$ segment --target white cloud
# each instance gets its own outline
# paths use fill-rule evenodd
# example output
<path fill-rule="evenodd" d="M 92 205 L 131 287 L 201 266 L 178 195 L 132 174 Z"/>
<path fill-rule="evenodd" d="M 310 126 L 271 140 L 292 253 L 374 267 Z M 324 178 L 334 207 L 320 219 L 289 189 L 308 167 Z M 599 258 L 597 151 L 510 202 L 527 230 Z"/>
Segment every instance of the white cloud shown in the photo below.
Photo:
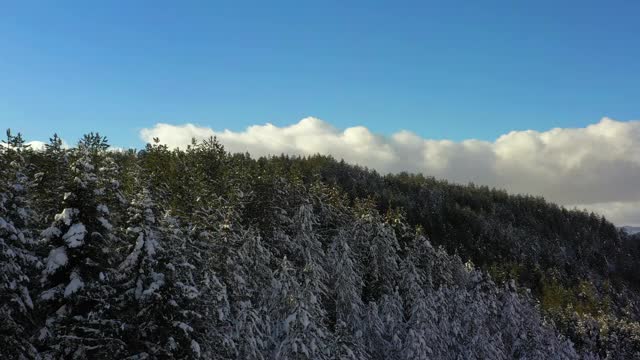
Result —
<path fill-rule="evenodd" d="M 601 212 L 617 224 L 640 225 L 640 121 L 621 122 L 606 118 L 584 128 L 557 128 L 542 132 L 530 130 L 510 132 L 493 141 L 467 140 L 459 142 L 423 138 L 409 131 L 401 131 L 389 136 L 374 134 L 364 127 L 358 126 L 341 130 L 317 118 L 308 117 L 291 126 L 279 127 L 270 124 L 249 126 L 246 130 L 238 132 L 227 130 L 219 131 L 190 124 L 183 125 L 157 124 L 140 132 L 141 138 L 149 143 L 155 136 L 170 147 L 184 147 L 190 143 L 192 138 L 203 139 L 215 135 L 230 152 L 248 152 L 255 156 L 285 153 L 299 155 L 320 153 L 329 154 L 348 162 L 367 166 L 382 172 L 411 171 L 464 183 L 468 182 L 504 188 L 512 192 L 542 195 L 551 201 L 570 206 L 584 207 Z"/>
<path fill-rule="evenodd" d="M 576 207 L 580 209 L 585 208 L 589 210 L 600 214 L 604 214 L 608 219 L 613 220 L 616 224 L 623 225 L 640 226 L 640 201 L 632 201 L 626 202 L 622 201 L 616 202 L 601 203 L 581 205 L 576 205 Z"/>
<path fill-rule="evenodd" d="M 31 142 L 27 142 L 27 145 L 31 147 L 32 149 L 37 150 L 44 150 L 45 148 L 45 144 L 47 143 L 40 141 L 29 141 Z"/>
<path fill-rule="evenodd" d="M 35 140 L 33 141 L 29 141 L 24 144 L 34 150 L 44 150 L 45 148 L 45 142 Z M 0 146 L 8 147 L 9 145 L 3 142 L 0 142 Z M 62 144 L 66 147 L 67 147 L 66 144 Z"/>

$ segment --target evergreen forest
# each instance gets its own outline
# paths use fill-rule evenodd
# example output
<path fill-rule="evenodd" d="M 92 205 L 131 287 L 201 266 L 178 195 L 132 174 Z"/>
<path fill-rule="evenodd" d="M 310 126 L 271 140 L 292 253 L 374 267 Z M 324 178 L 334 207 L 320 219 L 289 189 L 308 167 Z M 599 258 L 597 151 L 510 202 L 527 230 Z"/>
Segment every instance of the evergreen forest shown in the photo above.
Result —
<path fill-rule="evenodd" d="M 106 137 L 92 132 L 68 149 L 56 134 L 43 149 L 30 149 L 22 135 L 8 131 L 0 151 L 0 359 L 338 359 L 640 359 L 640 234 L 630 235 L 601 216 L 578 209 L 567 209 L 544 199 L 471 184 L 457 184 L 415 173 L 384 174 L 322 155 L 299 157 L 286 155 L 254 158 L 249 154 L 229 154 L 215 138 L 195 142 L 183 149 L 170 149 L 158 139 L 141 150 L 112 150 Z"/>

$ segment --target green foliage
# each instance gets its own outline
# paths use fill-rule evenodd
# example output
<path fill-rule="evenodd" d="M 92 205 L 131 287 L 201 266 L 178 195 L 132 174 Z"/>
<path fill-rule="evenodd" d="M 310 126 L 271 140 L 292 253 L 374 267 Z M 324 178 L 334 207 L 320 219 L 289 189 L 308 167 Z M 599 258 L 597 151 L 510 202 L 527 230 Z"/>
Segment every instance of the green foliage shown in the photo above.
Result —
<path fill-rule="evenodd" d="M 389 275 L 402 268 L 408 279 L 414 270 L 401 260 L 413 255 L 418 238 L 450 254 L 434 257 L 433 262 L 466 263 L 488 273 L 497 284 L 511 284 L 511 279 L 522 289 L 528 288 L 547 318 L 558 325 L 562 332 L 585 349 L 610 349 L 616 337 L 625 336 L 636 340 L 640 308 L 640 241 L 619 231 L 603 217 L 585 211 L 565 209 L 538 197 L 511 194 L 484 186 L 454 184 L 422 175 L 405 173 L 385 175 L 326 156 L 290 157 L 285 155 L 252 159 L 249 154 L 229 154 L 215 138 L 193 143 L 185 149 L 170 149 L 157 139 L 140 151 L 110 151 L 106 137 L 93 133 L 83 136 L 76 148 L 66 149 L 56 134 L 42 152 L 28 149 L 21 135 L 8 132 L 2 151 L 0 175 L 9 179 L 8 165 L 20 154 L 24 159 L 26 175 L 35 181 L 28 200 L 38 210 L 34 227 L 36 234 L 55 222 L 60 231 L 40 252 L 45 256 L 55 247 L 63 246 L 62 236 L 69 228 L 54 217 L 65 209 L 79 209 L 73 220 L 86 225 L 88 246 L 76 257 L 74 249 L 68 249 L 73 267 L 52 275 L 52 286 L 66 286 L 75 269 L 85 280 L 98 281 L 100 272 L 93 267 L 107 268 L 122 260 L 123 254 L 132 249 L 126 209 L 129 203 L 143 188 L 152 191 L 156 216 L 174 220 L 182 227 L 173 238 L 176 253 L 186 250 L 177 244 L 199 249 L 192 256 L 199 264 L 226 279 L 231 274 L 245 274 L 248 270 L 226 264 L 246 244 L 260 245 L 263 241 L 244 239 L 250 233 L 268 240 L 268 255 L 260 266 L 265 269 L 272 268 L 286 256 L 293 265 L 306 269 L 325 265 L 307 264 L 305 260 L 327 251 L 333 242 L 333 238 L 348 226 L 352 226 L 349 247 L 360 258 L 363 269 L 354 269 L 362 279 L 361 293 L 363 302 L 377 301 L 394 292 L 397 279 Z M 244 305 L 226 312 L 241 311 L 250 329 L 254 317 L 263 310 L 248 302 L 262 296 L 222 279 L 218 291 L 243 300 Z M 436 287 L 454 283 L 467 275 L 455 272 L 428 276 L 416 282 Z M 290 239 L 303 238 L 300 226 L 301 218 L 311 218 L 306 228 L 315 235 L 306 241 L 314 246 L 303 248 Z M 594 330 L 605 340 L 586 340 Z M 106 229 L 100 218 L 109 219 L 115 230 Z M 93 260 L 92 267 L 82 262 L 85 254 Z M 104 244 L 110 244 L 109 254 L 103 252 Z M 305 281 L 303 271 L 295 281 Z M 344 343 L 358 342 L 345 336 Z M 84 316 L 88 310 L 83 308 L 77 313 Z M 299 215 L 301 209 L 312 215 Z M 162 260 L 169 263 L 172 255 Z"/>

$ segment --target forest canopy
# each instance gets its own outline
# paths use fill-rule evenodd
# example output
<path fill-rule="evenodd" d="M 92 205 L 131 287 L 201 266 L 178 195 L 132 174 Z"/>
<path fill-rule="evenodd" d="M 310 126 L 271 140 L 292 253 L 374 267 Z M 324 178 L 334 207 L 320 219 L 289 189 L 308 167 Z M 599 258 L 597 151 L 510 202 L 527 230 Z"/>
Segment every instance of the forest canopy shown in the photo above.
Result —
<path fill-rule="evenodd" d="M 193 143 L 185 149 L 171 149 L 155 141 L 141 150 L 111 150 L 107 138 L 94 132 L 86 135 L 73 148 L 66 148 L 55 134 L 41 151 L 29 148 L 21 134 L 8 132 L 0 151 L 0 347 L 9 359 L 187 359 L 304 359 L 631 358 L 640 356 L 639 285 L 640 235 L 628 235 L 597 214 L 563 208 L 538 197 L 515 195 L 483 186 L 453 184 L 419 174 L 404 173 L 384 175 L 325 156 L 298 157 L 280 156 L 253 158 L 248 154 L 229 154 L 215 138 Z"/>

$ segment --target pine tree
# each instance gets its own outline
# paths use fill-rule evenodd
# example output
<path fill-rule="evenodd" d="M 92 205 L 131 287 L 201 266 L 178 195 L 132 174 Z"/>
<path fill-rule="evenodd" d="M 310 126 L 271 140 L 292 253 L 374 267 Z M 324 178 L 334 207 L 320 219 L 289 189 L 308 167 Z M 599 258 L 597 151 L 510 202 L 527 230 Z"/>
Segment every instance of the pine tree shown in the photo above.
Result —
<path fill-rule="evenodd" d="M 62 140 L 55 133 L 46 145 L 44 151 L 38 152 L 34 158 L 36 161 L 35 187 L 34 202 L 38 210 L 38 221 L 44 227 L 48 226 L 54 219 L 55 214 L 59 212 L 60 205 L 63 201 L 65 191 L 64 186 L 70 181 L 69 162 L 69 152 L 64 149 Z"/>
<path fill-rule="evenodd" d="M 146 304 L 155 304 L 152 300 L 160 297 L 160 290 L 166 283 L 166 277 L 160 270 L 159 258 L 163 258 L 162 254 L 164 250 L 161 246 L 162 236 L 157 220 L 158 210 L 153 201 L 149 190 L 145 188 L 133 199 L 128 211 L 129 218 L 126 233 L 131 242 L 125 259 L 119 266 L 119 278 L 123 278 L 124 297 L 119 306 L 127 325 L 128 332 L 124 337 L 128 345 L 128 351 L 139 356 L 169 354 L 170 352 L 162 352 L 162 343 L 167 343 L 166 339 L 161 340 L 154 336 L 157 329 L 163 329 L 157 323 L 154 317 L 155 313 L 150 314 Z"/>
<path fill-rule="evenodd" d="M 400 282 L 399 289 L 402 295 L 404 301 L 405 309 L 412 309 L 416 304 L 418 302 L 425 297 L 424 288 L 424 276 L 414 265 L 413 261 L 413 256 L 409 256 L 400 262 L 399 272 Z"/>
<path fill-rule="evenodd" d="M 354 255 L 347 241 L 348 232 L 342 229 L 334 238 L 328 255 L 329 261 L 329 267 L 331 274 L 331 294 L 335 304 L 335 314 L 336 324 L 340 323 L 347 328 L 341 331 L 347 331 L 351 333 L 354 342 L 362 342 L 362 332 L 364 313 L 365 309 L 362 300 L 362 294 L 363 282 L 357 270 L 353 258 Z"/>
<path fill-rule="evenodd" d="M 383 336 L 384 334 L 384 324 L 380 316 L 379 306 L 374 302 L 370 302 L 367 307 L 365 312 L 365 316 L 363 324 L 363 330 L 365 346 L 371 359 L 380 360 L 385 359 L 385 350 L 387 346 L 386 342 Z"/>
<path fill-rule="evenodd" d="M 332 342 L 330 351 L 331 359 L 340 360 L 362 360 L 369 359 L 369 355 L 367 353 L 361 340 L 355 336 L 354 336 L 352 331 L 347 324 L 340 320 L 339 319 L 335 326 L 334 334 L 334 341 Z"/>
<path fill-rule="evenodd" d="M 384 341 L 384 355 L 385 359 L 400 359 L 401 353 L 406 332 L 406 326 L 404 316 L 404 309 L 401 296 L 396 289 L 393 293 L 383 295 L 380 301 L 380 316 L 382 320 L 384 330 L 382 334 Z"/>
<path fill-rule="evenodd" d="M 273 327 L 274 333 L 273 338 L 275 342 L 274 358 L 279 360 L 310 359 L 326 359 L 328 355 L 329 334 L 325 324 L 325 313 L 312 286 L 311 278 L 306 279 L 303 284 L 299 284 L 288 261 L 284 259 L 272 286 L 271 311 L 276 322 Z"/>
<path fill-rule="evenodd" d="M 326 258 L 325 253 L 315 227 L 317 226 L 317 218 L 310 203 L 303 203 L 297 210 L 293 217 L 292 222 L 293 230 L 292 245 L 295 250 L 296 259 L 303 268 L 301 275 L 305 278 L 300 280 L 306 282 L 310 282 L 310 289 L 314 289 L 315 296 L 320 299 L 326 295 L 327 289 L 326 283 L 328 279 L 328 275 L 326 270 Z"/>
<path fill-rule="evenodd" d="M 133 277 L 127 282 L 129 289 L 125 294 L 123 307 L 132 312 L 129 327 L 130 351 L 139 356 L 148 356 L 164 358 L 219 358 L 216 353 L 221 343 L 221 335 L 215 329 L 219 320 L 228 318 L 228 304 L 225 285 L 215 276 L 198 271 L 198 253 L 176 219 L 169 215 L 160 216 L 149 193 L 144 190 L 132 204 L 129 229 L 131 236 L 136 238 L 129 255 L 121 265 L 121 271 L 126 272 L 131 268 Z"/>
<path fill-rule="evenodd" d="M 267 290 L 273 276 L 270 266 L 272 259 L 270 251 L 263 246 L 261 237 L 253 232 L 240 229 L 239 240 L 240 246 L 238 250 L 227 262 L 228 286 L 233 318 L 232 322 L 234 331 L 233 341 L 236 357 L 248 359 L 262 359 L 269 346 L 269 337 L 271 332 L 266 310 L 264 306 L 268 298 Z"/>
<path fill-rule="evenodd" d="M 81 358 L 123 354 L 126 345 L 119 338 L 121 323 L 113 318 L 111 301 L 115 296 L 116 290 L 113 286 L 113 273 L 116 260 L 113 255 L 116 243 L 109 220 L 109 209 L 102 203 L 106 192 L 99 186 L 102 180 L 99 168 L 108 146 L 105 139 L 96 134 L 89 134 L 79 143 L 71 169 L 72 182 L 66 184 L 62 212 L 55 216 L 53 224 L 43 232 L 49 252 L 41 281 L 44 291 L 39 295 L 45 309 L 46 325 L 41 329 L 40 336 L 46 354 L 58 357 Z"/>
<path fill-rule="evenodd" d="M 252 302 L 248 301 L 242 301 L 238 304 L 239 309 L 237 309 L 233 320 L 234 328 L 233 340 L 235 351 L 235 357 L 243 359 L 260 360 L 268 358 L 267 354 L 270 344 L 271 329 L 266 314 L 266 309 L 254 306 Z"/>
<path fill-rule="evenodd" d="M 438 357 L 432 347 L 439 345 L 441 339 L 437 337 L 436 329 L 433 323 L 434 315 L 430 307 L 425 298 L 421 298 L 414 302 L 408 324 L 408 329 L 404 344 L 402 351 L 402 359 L 408 359 L 424 360 Z"/>
<path fill-rule="evenodd" d="M 27 190 L 31 187 L 31 183 L 26 174 L 26 164 L 23 155 L 27 148 L 20 134 L 14 136 L 7 129 L 7 140 L 0 147 L 0 334 L 0 349 L 3 349 L 3 356 L 18 359 L 36 358 L 37 352 L 29 340 L 30 332 L 33 327 L 33 316 L 34 306 L 30 293 L 34 286 L 30 279 L 34 270 L 41 265 L 39 260 L 33 253 L 33 241 L 30 229 L 33 225 L 33 212 L 30 207 L 27 197 Z"/>

